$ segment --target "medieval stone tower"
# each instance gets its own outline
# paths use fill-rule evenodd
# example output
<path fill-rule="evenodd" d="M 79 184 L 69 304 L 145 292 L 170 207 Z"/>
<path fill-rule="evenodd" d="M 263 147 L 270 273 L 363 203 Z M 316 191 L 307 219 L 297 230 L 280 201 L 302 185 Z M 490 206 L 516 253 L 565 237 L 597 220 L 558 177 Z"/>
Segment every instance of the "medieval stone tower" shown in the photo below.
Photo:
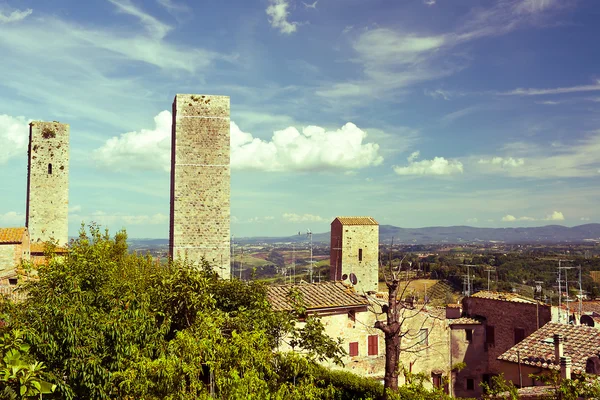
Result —
<path fill-rule="evenodd" d="M 222 278 L 229 279 L 230 275 L 230 98 L 225 96 L 177 94 L 173 104 L 171 172 L 170 245 L 170 253 L 173 258 L 187 259 L 199 263 L 203 257 L 212 265 Z"/>
<path fill-rule="evenodd" d="M 69 125 L 56 122 L 50 122 L 32 121 L 30 125 L 28 160 L 28 170 L 26 216 L 26 225 L 29 231 L 32 243 L 40 241 L 57 240 L 59 245 L 63 246 L 68 243 L 68 189 L 69 167 Z"/>
<path fill-rule="evenodd" d="M 379 224 L 372 217 L 336 217 L 331 224 L 330 263 L 330 279 L 345 281 L 352 284 L 358 293 L 378 292 L 379 242 Z"/>

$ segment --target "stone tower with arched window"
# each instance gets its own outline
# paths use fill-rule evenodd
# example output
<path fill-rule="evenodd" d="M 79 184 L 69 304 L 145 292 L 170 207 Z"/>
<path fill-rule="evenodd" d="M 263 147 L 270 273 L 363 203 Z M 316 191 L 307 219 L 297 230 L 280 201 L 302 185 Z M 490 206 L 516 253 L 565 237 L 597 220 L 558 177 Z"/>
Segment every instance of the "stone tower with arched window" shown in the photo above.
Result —
<path fill-rule="evenodd" d="M 28 174 L 27 189 L 26 222 L 30 235 L 31 242 L 45 242 L 49 240 L 55 240 L 62 246 L 68 243 L 68 187 L 69 165 L 69 125 L 55 122 L 32 121 L 30 127 L 28 158 Z"/>

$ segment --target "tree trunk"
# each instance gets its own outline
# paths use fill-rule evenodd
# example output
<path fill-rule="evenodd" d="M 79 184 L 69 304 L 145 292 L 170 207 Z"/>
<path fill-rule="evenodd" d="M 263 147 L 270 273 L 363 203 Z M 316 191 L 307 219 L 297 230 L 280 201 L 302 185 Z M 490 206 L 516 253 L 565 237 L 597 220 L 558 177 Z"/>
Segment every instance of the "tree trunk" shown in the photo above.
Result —
<path fill-rule="evenodd" d="M 399 376 L 398 367 L 399 358 L 400 340 L 398 333 L 386 333 L 385 336 L 386 360 L 385 366 L 384 387 L 385 390 L 398 391 L 398 380 Z M 383 398 L 387 400 L 387 392 Z"/>

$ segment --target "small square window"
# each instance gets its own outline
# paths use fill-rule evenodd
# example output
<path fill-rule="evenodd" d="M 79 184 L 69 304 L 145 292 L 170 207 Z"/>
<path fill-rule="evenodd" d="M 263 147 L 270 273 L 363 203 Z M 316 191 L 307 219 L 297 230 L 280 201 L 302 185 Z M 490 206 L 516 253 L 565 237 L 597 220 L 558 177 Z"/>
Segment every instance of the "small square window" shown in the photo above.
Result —
<path fill-rule="evenodd" d="M 472 343 L 473 339 L 473 330 L 471 329 L 465 329 L 466 339 L 469 343 Z"/>
<path fill-rule="evenodd" d="M 469 390 L 474 390 L 474 379 L 470 378 L 467 378 L 466 381 L 466 389 Z"/>
<path fill-rule="evenodd" d="M 514 331 L 514 343 L 517 344 L 522 341 L 525 337 L 525 330 L 522 328 L 515 328 Z"/>

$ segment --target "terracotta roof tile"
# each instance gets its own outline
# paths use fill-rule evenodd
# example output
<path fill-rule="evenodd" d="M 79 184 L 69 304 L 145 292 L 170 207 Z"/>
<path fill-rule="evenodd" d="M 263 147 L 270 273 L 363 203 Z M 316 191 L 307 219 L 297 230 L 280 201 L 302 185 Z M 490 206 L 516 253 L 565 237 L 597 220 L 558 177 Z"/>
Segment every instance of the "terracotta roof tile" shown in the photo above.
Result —
<path fill-rule="evenodd" d="M 356 217 L 336 217 L 336 219 L 340 221 L 343 225 L 379 225 L 378 222 L 371 217 L 363 216 L 358 216 Z"/>
<path fill-rule="evenodd" d="M 520 359 L 523 364 L 550 369 L 559 369 L 559 365 L 555 363 L 553 334 L 562 334 L 564 342 L 563 347 L 563 352 L 565 356 L 571 357 L 572 362 L 573 372 L 579 373 L 584 372 L 588 357 L 597 356 L 600 351 L 600 330 L 595 328 L 579 325 L 569 325 L 550 322 L 498 357 L 497 359 L 517 363 L 517 351 L 520 351 Z"/>
<path fill-rule="evenodd" d="M 359 307 L 369 305 L 366 298 L 356 293 L 352 287 L 346 286 L 343 282 L 337 281 L 335 282 L 307 283 L 271 286 L 267 287 L 267 296 L 274 310 L 281 311 L 291 311 L 293 307 L 292 303 L 288 297 L 288 294 L 292 288 L 298 290 L 302 296 L 306 308 L 311 311 L 316 311 L 320 309 L 339 307 Z"/>
<path fill-rule="evenodd" d="M 536 304 L 536 300 L 528 298 L 518 294 L 505 292 L 484 291 L 480 291 L 470 296 L 476 298 L 480 298 L 494 300 L 515 302 Z"/>
<path fill-rule="evenodd" d="M 15 228 L 0 228 L 0 244 L 17 244 L 22 243 L 24 234 L 27 228 L 23 227 L 19 227 Z"/>
<path fill-rule="evenodd" d="M 450 319 L 449 320 L 449 324 L 452 325 L 478 325 L 482 324 L 482 322 L 476 319 L 467 317 L 460 317 L 462 318 Z"/>

